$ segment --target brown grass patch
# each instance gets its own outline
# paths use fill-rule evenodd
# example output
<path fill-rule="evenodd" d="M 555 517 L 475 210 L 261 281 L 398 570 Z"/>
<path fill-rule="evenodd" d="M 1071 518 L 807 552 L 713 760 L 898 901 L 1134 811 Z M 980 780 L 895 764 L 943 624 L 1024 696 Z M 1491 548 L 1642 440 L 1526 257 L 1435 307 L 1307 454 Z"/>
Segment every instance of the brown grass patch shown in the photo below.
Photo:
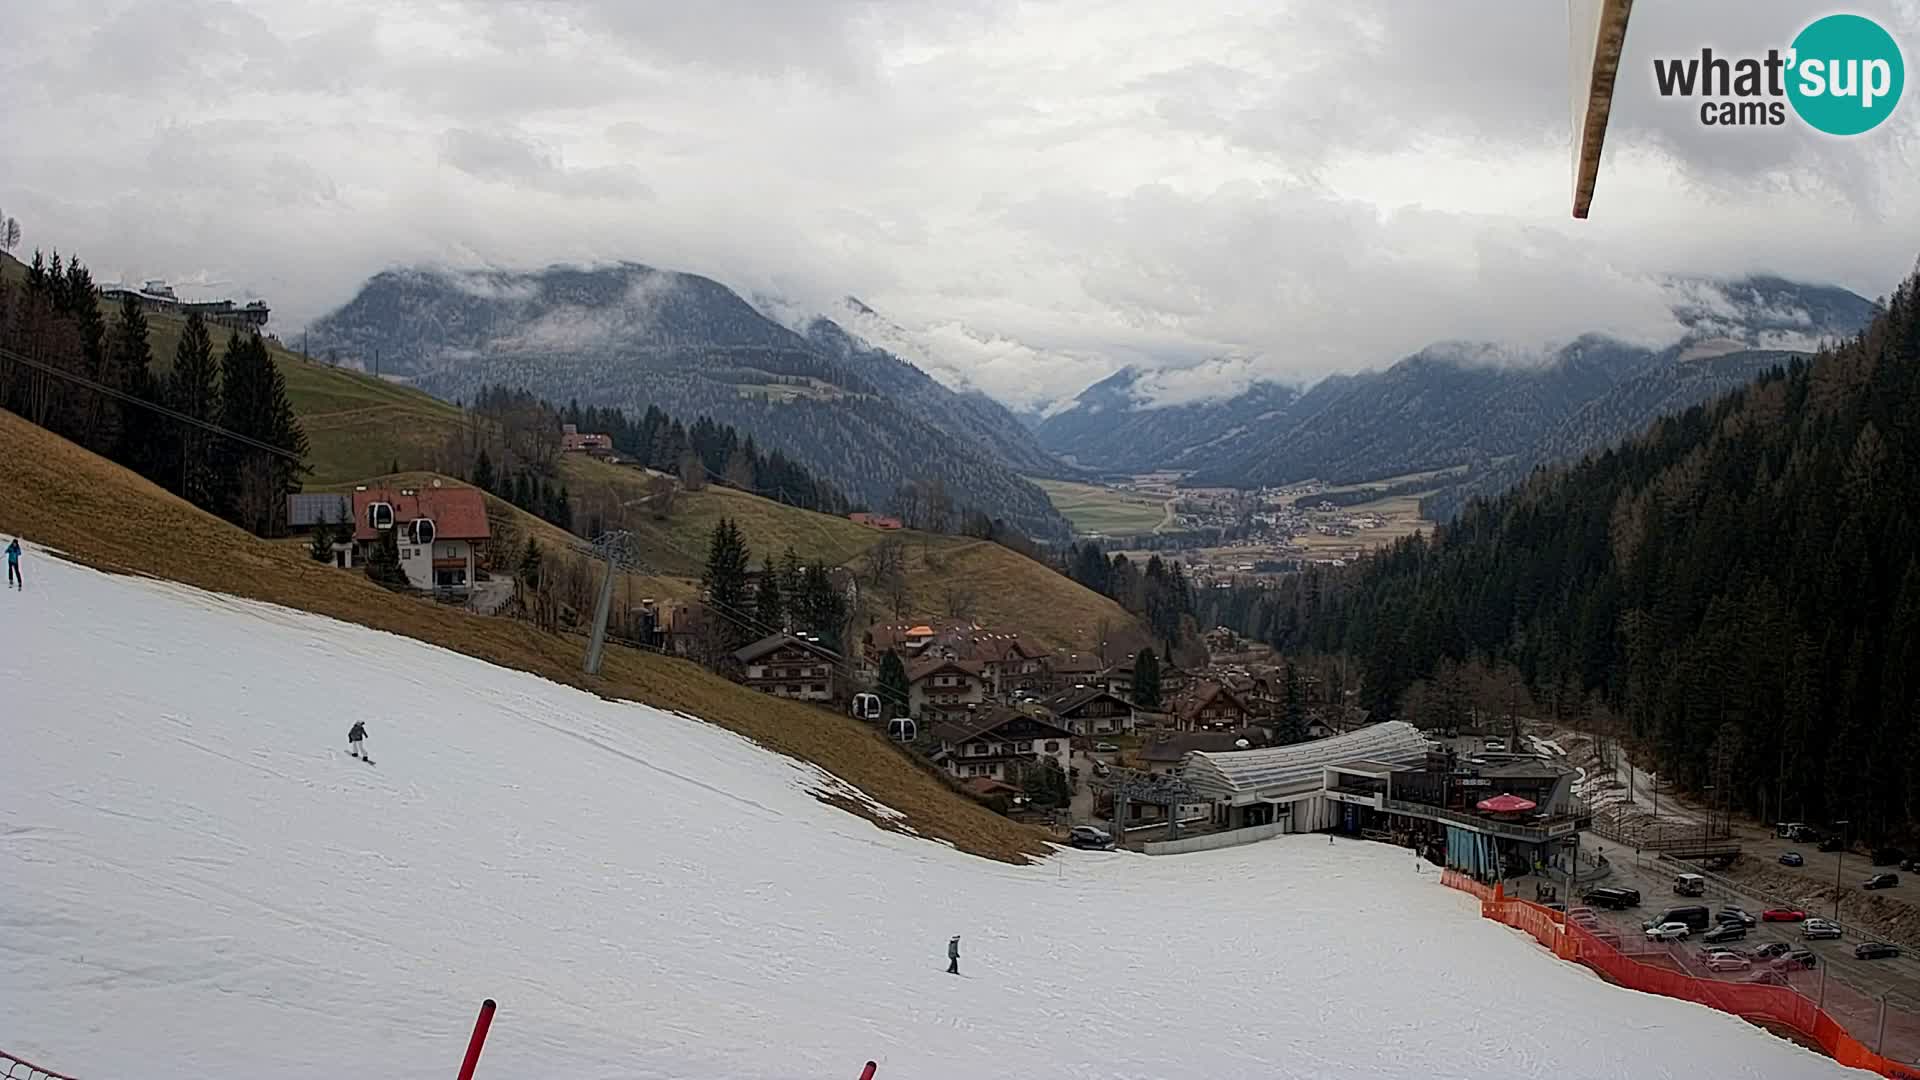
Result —
<path fill-rule="evenodd" d="M 727 728 L 774 750 L 813 763 L 905 815 L 904 826 L 973 854 L 1017 864 L 1046 851 L 1037 831 L 1014 823 L 959 795 L 871 729 L 837 713 L 756 694 L 683 661 L 616 647 L 608 649 L 602 677 L 590 679 L 580 672 L 581 638 L 545 635 L 518 621 L 475 616 L 422 599 L 388 593 L 359 575 L 311 562 L 298 545 L 262 541 L 199 510 L 129 472 L 5 411 L 0 411 L 0 531 L 53 547 L 90 566 L 111 572 L 145 574 L 225 594 L 280 604 L 427 642 L 605 696 L 683 712 Z"/>

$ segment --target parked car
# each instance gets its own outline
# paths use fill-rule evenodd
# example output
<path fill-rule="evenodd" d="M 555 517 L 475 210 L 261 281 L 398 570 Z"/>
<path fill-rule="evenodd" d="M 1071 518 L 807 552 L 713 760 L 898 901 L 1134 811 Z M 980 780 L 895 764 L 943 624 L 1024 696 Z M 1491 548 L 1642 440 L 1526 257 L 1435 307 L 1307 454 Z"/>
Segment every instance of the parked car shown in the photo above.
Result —
<path fill-rule="evenodd" d="M 1721 910 L 1716 917 L 1716 921 L 1720 923 L 1736 923 L 1745 927 L 1752 927 L 1756 925 L 1757 921 L 1755 917 L 1740 907 L 1729 907 Z"/>
<path fill-rule="evenodd" d="M 1866 960 L 1888 958 L 1898 958 L 1901 954 L 1901 950 L 1894 944 L 1882 942 L 1867 942 L 1856 945 L 1853 951 L 1857 959 Z"/>
<path fill-rule="evenodd" d="M 1759 959 L 1775 959 L 1785 955 L 1793 950 L 1793 946 L 1783 941 L 1776 941 L 1762 945 L 1750 950 L 1752 956 Z"/>
<path fill-rule="evenodd" d="M 1590 929 L 1601 924 L 1599 917 L 1590 907 L 1576 907 L 1566 908 L 1566 917 L 1567 921 Z"/>
<path fill-rule="evenodd" d="M 1691 928 L 1684 922 L 1668 922 L 1654 927 L 1650 927 L 1645 930 L 1645 935 L 1648 940 L 1659 941 L 1666 941 L 1685 940 L 1691 933 Z"/>
<path fill-rule="evenodd" d="M 1710 944 L 1717 944 L 1726 942 L 1744 940 L 1747 935 L 1747 927 L 1739 923 L 1723 923 L 1704 933 L 1702 940 Z"/>
<path fill-rule="evenodd" d="M 1691 873 L 1682 873 L 1674 875 L 1673 884 L 1673 890 L 1677 895 L 1697 897 L 1704 896 L 1707 885 L 1705 878 L 1700 875 Z"/>
<path fill-rule="evenodd" d="M 1808 917 L 1804 911 L 1794 908 L 1769 908 L 1762 912 L 1761 919 L 1768 922 L 1798 922 L 1804 920 Z"/>
<path fill-rule="evenodd" d="M 1822 853 L 1843 851 L 1846 845 L 1840 837 L 1828 837 L 1819 843 L 1818 850 Z"/>
<path fill-rule="evenodd" d="M 1094 745 L 1094 751 L 1104 753 L 1117 752 L 1121 749 L 1118 745 L 1107 742 L 1099 742 Z"/>
<path fill-rule="evenodd" d="M 1778 860 L 1780 864 L 1791 867 L 1801 867 L 1805 865 L 1804 855 L 1796 851 L 1789 851 L 1780 855 Z"/>
<path fill-rule="evenodd" d="M 1597 908 L 1623 909 L 1630 906 L 1637 906 L 1640 902 L 1640 896 L 1637 890 L 1615 887 L 1600 887 L 1589 890 L 1581 898 L 1587 904 Z"/>
<path fill-rule="evenodd" d="M 1871 861 L 1873 865 L 1878 866 L 1893 865 L 1897 866 L 1906 860 L 1906 854 L 1902 849 L 1895 847 L 1884 847 L 1873 850 Z"/>
<path fill-rule="evenodd" d="M 1621 935 L 1615 930 L 1605 926 L 1594 926 L 1588 931 L 1596 940 L 1619 949 L 1622 944 Z"/>
<path fill-rule="evenodd" d="M 1840 925 L 1823 919 L 1808 919 L 1802 925 L 1802 937 L 1807 940 L 1828 939 L 1840 939 L 1843 935 L 1843 930 Z"/>
<path fill-rule="evenodd" d="M 1872 890 L 1897 887 L 1901 883 L 1897 873 L 1880 873 L 1872 876 L 1863 883 L 1863 888 Z"/>
<path fill-rule="evenodd" d="M 1901 862 L 1901 871 L 1920 873 L 1920 857 L 1913 857 Z"/>
<path fill-rule="evenodd" d="M 1803 948 L 1791 950 L 1773 962 L 1774 970 L 1799 970 L 1810 969 L 1816 966 L 1818 962 L 1818 956 L 1810 950 Z"/>
<path fill-rule="evenodd" d="M 1674 906 L 1642 923 L 1644 928 L 1651 928 L 1670 922 L 1680 922 L 1686 924 L 1694 931 L 1707 931 L 1712 925 L 1709 908 L 1702 905 Z"/>
<path fill-rule="evenodd" d="M 1114 847 L 1114 840 L 1110 834 L 1093 826 L 1081 825 L 1072 827 L 1068 840 L 1070 846 L 1077 848 L 1097 850 L 1107 850 Z"/>
<path fill-rule="evenodd" d="M 1710 955 L 1706 961 L 1706 966 L 1709 971 L 1718 972 L 1745 972 L 1751 970 L 1753 966 L 1752 961 L 1745 957 L 1736 954 L 1723 952 Z"/>
<path fill-rule="evenodd" d="M 1790 982 L 1785 973 L 1779 970 L 1768 968 L 1755 972 L 1746 982 L 1752 984 L 1760 984 L 1780 986 L 1788 986 Z"/>

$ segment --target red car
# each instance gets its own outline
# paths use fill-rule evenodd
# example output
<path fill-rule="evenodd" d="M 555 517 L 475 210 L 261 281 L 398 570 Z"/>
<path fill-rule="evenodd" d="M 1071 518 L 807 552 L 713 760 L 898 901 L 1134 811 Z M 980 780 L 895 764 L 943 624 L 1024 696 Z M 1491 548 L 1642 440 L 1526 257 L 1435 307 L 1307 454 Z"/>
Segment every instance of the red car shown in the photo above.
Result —
<path fill-rule="evenodd" d="M 1771 922 L 1795 922 L 1804 921 L 1807 917 L 1806 913 L 1802 910 L 1786 908 L 1772 908 L 1764 911 L 1761 920 Z"/>

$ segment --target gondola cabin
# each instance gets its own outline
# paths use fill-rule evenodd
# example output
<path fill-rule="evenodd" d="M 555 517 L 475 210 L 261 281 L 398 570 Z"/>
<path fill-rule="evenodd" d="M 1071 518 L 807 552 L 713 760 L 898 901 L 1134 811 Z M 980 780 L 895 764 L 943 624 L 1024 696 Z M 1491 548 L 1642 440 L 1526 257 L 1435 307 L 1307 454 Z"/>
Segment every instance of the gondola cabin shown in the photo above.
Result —
<path fill-rule="evenodd" d="M 851 706 L 851 713 L 855 718 L 870 722 L 878 721 L 881 717 L 881 701 L 878 694 L 863 692 L 853 695 Z"/>

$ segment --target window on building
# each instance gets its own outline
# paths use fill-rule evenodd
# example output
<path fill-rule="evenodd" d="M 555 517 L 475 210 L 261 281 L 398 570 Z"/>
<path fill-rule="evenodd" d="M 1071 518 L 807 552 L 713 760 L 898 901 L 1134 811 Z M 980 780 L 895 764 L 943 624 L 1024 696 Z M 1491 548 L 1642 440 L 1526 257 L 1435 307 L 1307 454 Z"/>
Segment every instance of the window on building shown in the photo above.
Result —
<path fill-rule="evenodd" d="M 1057 753 L 1059 746 L 1057 739 L 1056 741 L 1049 741 L 1045 743 L 1045 752 L 1050 753 Z"/>
<path fill-rule="evenodd" d="M 1033 745 L 1031 740 L 1025 740 L 1018 743 L 1018 750 L 1021 752 L 1026 752 L 1031 751 Z"/>

